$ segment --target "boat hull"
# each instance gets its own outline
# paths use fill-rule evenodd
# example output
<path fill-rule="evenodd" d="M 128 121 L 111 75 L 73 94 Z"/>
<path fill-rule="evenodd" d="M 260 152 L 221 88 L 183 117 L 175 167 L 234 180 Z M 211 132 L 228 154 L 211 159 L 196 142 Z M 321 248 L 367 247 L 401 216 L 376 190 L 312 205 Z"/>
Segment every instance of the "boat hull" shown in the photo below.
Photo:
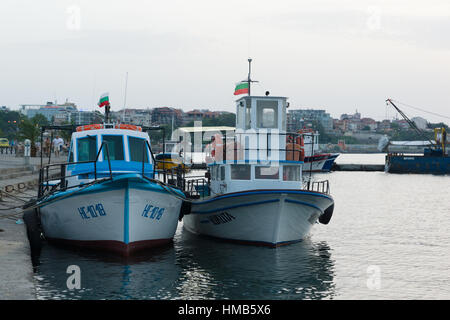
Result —
<path fill-rule="evenodd" d="M 304 162 L 304 172 L 312 171 L 313 172 L 329 172 L 332 168 L 334 162 L 339 155 L 340 154 L 318 154 L 311 157 L 305 157 Z"/>
<path fill-rule="evenodd" d="M 446 156 L 436 156 L 392 155 L 386 156 L 385 171 L 391 173 L 407 173 L 430 174 L 450 174 L 450 157 Z"/>
<path fill-rule="evenodd" d="M 88 187 L 78 192 L 62 192 L 42 203 L 40 210 L 41 223 L 46 237 L 49 241 L 89 248 L 101 249 L 116 252 L 126 256 L 136 251 L 151 247 L 162 245 L 171 241 L 176 231 L 182 200 L 165 190 L 158 184 L 137 177 L 119 178 Z"/>
<path fill-rule="evenodd" d="M 246 244 L 263 245 L 274 247 L 300 241 L 305 237 L 321 215 L 334 203 L 332 197 L 321 193 L 297 190 L 253 190 L 243 192 L 231 193 L 192 203 L 191 213 L 183 217 L 183 227 L 193 233 L 228 240 L 241 242 Z"/>

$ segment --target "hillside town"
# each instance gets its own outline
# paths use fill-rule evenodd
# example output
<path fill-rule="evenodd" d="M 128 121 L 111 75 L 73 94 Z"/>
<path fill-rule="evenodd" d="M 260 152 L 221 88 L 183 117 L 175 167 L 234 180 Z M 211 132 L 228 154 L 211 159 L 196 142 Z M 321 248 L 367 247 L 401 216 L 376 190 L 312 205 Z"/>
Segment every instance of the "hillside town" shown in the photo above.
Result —
<path fill-rule="evenodd" d="M 328 146 L 329 150 L 343 151 L 347 150 L 366 151 L 376 151 L 375 146 L 382 136 L 386 135 L 395 140 L 416 140 L 420 139 L 415 131 L 411 129 L 407 121 L 401 118 L 387 119 L 379 121 L 364 116 L 359 112 L 341 114 L 339 118 L 333 118 L 324 108 L 296 107 L 289 107 L 287 114 L 287 130 L 292 133 L 304 128 L 310 128 L 320 133 L 320 144 Z M 36 125 L 80 125 L 98 123 L 103 121 L 103 114 L 101 109 L 93 111 L 78 107 L 76 103 L 65 100 L 64 104 L 50 101 L 44 104 L 22 104 L 16 112 L 5 106 L 0 107 L 0 136 L 19 143 L 26 136 L 18 134 L 21 130 L 21 126 L 25 126 L 27 121 L 31 121 Z M 235 114 L 227 111 L 212 111 L 207 108 L 201 108 L 185 111 L 181 108 L 163 106 L 159 107 L 127 108 L 111 112 L 111 116 L 114 121 L 142 126 L 162 126 L 166 128 L 166 134 L 169 139 L 173 129 L 180 127 L 192 127 L 195 121 L 202 121 L 203 126 L 235 126 Z M 424 118 L 416 116 L 411 118 L 417 127 L 432 137 L 432 131 L 434 127 L 445 124 L 432 124 Z M 37 140 L 38 134 L 36 132 L 30 139 Z"/>

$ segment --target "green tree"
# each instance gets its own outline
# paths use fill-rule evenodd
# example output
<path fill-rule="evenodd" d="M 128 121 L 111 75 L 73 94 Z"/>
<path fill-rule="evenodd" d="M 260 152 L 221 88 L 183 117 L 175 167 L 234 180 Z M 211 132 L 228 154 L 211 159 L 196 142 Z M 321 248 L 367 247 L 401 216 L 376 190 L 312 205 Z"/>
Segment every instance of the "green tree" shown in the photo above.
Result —
<path fill-rule="evenodd" d="M 31 142 L 31 155 L 33 158 L 36 154 L 36 148 L 35 143 L 40 133 L 40 128 L 39 123 L 32 120 L 27 119 L 23 119 L 19 125 L 19 139 L 22 140 L 29 139 Z"/>

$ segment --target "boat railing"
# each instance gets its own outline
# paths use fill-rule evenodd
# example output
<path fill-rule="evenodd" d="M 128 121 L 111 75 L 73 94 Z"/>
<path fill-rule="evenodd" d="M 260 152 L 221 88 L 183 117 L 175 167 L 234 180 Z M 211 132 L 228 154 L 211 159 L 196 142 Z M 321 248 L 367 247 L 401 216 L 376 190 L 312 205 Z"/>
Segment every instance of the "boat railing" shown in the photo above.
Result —
<path fill-rule="evenodd" d="M 142 160 L 141 158 L 142 166 L 142 172 L 141 170 L 142 177 L 145 177 L 145 163 L 148 163 L 145 161 L 145 157 L 146 151 L 148 149 L 153 161 L 155 168 L 156 166 L 156 161 L 150 145 L 148 141 L 146 139 L 144 144 L 143 142 L 142 149 Z M 155 170 L 153 170 L 152 174 L 152 178 L 156 177 L 155 176 Z"/>
<path fill-rule="evenodd" d="M 210 195 L 210 190 L 209 183 L 205 177 L 188 177 L 191 179 L 186 180 L 186 187 L 184 191 L 188 198 L 195 199 L 208 196 Z"/>
<path fill-rule="evenodd" d="M 322 181 L 307 181 L 304 185 L 304 190 L 310 191 L 323 193 L 326 194 L 330 194 L 330 189 L 329 182 L 328 180 L 324 180 Z"/>
<path fill-rule="evenodd" d="M 38 181 L 38 200 L 57 191 L 62 191 L 83 186 L 86 183 L 82 183 L 68 186 L 68 178 L 77 176 L 81 173 L 66 175 L 66 170 L 67 166 L 72 165 L 88 164 L 92 163 L 94 168 L 92 171 L 83 172 L 87 177 L 90 173 L 94 175 L 94 182 L 101 180 L 103 181 L 113 179 L 109 151 L 108 146 L 106 142 L 102 142 L 101 146 L 96 155 L 95 160 L 73 162 L 57 163 L 52 163 L 40 168 Z M 97 164 L 100 154 L 103 149 L 105 147 L 109 171 L 109 177 L 98 179 Z M 60 170 L 58 175 L 58 169 Z"/>

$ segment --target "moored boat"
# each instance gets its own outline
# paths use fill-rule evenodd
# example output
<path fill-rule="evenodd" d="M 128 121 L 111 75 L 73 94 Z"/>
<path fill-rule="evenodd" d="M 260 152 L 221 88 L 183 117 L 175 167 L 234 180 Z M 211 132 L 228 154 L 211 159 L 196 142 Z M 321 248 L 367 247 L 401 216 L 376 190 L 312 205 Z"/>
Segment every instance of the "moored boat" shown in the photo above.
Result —
<path fill-rule="evenodd" d="M 450 174 L 450 156 L 446 150 L 447 140 L 447 133 L 444 127 L 438 128 L 434 128 L 434 141 L 428 139 L 424 132 L 420 129 L 395 105 L 391 99 L 387 99 L 386 102 L 391 104 L 402 116 L 413 129 L 417 131 L 418 134 L 428 140 L 422 142 L 428 146 L 423 148 L 423 154 L 409 154 L 393 152 L 388 152 L 385 159 L 385 172 L 392 173 L 407 173 L 430 174 Z M 387 137 L 383 137 L 380 141 L 378 147 L 380 151 L 388 151 L 391 143 Z"/>
<path fill-rule="evenodd" d="M 156 179 L 155 160 L 151 149 L 149 135 L 139 127 L 130 125 L 105 123 L 78 127 L 72 135 L 68 163 L 48 166 L 41 169 L 37 205 L 45 237 L 50 241 L 85 247 L 114 251 L 126 256 L 138 250 L 165 244 L 171 241 L 176 230 L 184 195 L 180 190 L 169 186 Z M 48 176 L 54 166 L 60 167 L 61 175 L 56 179 Z"/>
<path fill-rule="evenodd" d="M 301 134 L 286 132 L 286 113 L 287 97 L 251 96 L 248 90 L 249 95 L 236 100 L 237 107 L 236 130 L 232 139 L 228 136 L 221 140 L 216 136 L 210 150 L 213 161 L 208 164 L 208 182 L 191 181 L 192 191 L 202 190 L 191 204 L 191 212 L 183 217 L 183 225 L 186 230 L 196 234 L 250 244 L 265 245 L 274 247 L 300 241 L 307 235 L 313 225 L 318 221 L 326 224 L 330 221 L 334 206 L 334 201 L 330 193 L 328 181 L 314 182 L 309 181 L 304 186 L 302 176 L 305 152 Z M 251 82 L 249 72 L 248 88 Z"/>
<path fill-rule="evenodd" d="M 339 155 L 339 153 L 325 153 L 320 150 L 319 145 L 319 133 L 311 129 L 302 129 L 297 131 L 297 133 L 301 134 L 304 140 L 304 144 L 309 145 L 305 150 L 305 160 L 304 158 L 305 166 L 304 166 L 308 171 L 317 172 L 330 172 L 336 159 Z"/>

